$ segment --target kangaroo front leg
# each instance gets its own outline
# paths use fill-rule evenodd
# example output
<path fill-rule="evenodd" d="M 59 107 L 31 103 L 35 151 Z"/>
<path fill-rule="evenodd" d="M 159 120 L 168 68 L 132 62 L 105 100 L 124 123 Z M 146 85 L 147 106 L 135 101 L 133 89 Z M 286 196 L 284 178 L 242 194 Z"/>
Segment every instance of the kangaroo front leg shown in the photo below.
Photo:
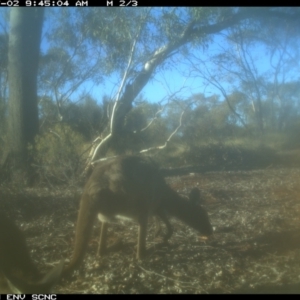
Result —
<path fill-rule="evenodd" d="M 99 243 L 97 253 L 98 256 L 102 256 L 106 251 L 107 247 L 107 231 L 108 223 L 102 221 L 101 224 L 101 229 Z"/>
<path fill-rule="evenodd" d="M 164 242 L 167 242 L 172 235 L 173 233 L 173 228 L 169 221 L 167 216 L 163 210 L 159 210 L 158 212 L 157 210 L 157 216 L 159 216 L 161 220 L 165 223 L 167 230 L 167 232 L 165 236 L 164 237 Z M 159 228 L 160 230 L 160 226 L 159 224 Z"/>
<path fill-rule="evenodd" d="M 155 215 L 155 231 L 154 236 L 157 237 L 160 235 L 161 231 L 161 227 L 160 222 L 158 214 L 156 217 Z"/>
<path fill-rule="evenodd" d="M 140 218 L 139 223 L 138 239 L 137 252 L 137 259 L 139 260 L 143 258 L 144 258 L 146 251 L 146 244 L 147 226 L 147 216 L 144 216 Z"/>

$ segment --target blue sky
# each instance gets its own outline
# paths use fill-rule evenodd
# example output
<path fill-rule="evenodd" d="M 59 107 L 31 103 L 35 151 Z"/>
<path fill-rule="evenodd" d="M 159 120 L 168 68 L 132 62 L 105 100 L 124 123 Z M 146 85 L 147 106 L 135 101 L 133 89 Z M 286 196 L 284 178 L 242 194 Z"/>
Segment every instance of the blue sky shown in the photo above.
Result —
<path fill-rule="evenodd" d="M 181 56 L 181 59 L 176 61 L 175 67 L 170 70 L 161 71 L 158 69 L 153 77 L 144 88 L 141 93 L 149 102 L 156 102 L 160 101 L 169 95 L 176 93 L 177 97 L 184 99 L 189 97 L 193 94 L 202 93 L 208 97 L 214 94 L 220 95 L 221 101 L 223 98 L 220 91 L 212 85 L 208 84 L 201 78 L 188 76 L 189 68 L 186 61 Z M 105 85 L 96 86 L 92 87 L 90 83 L 91 93 L 95 99 L 102 99 L 102 96 L 107 95 L 112 95 L 114 88 L 114 84 L 117 84 L 118 80 L 113 76 L 105 80 Z M 268 57 L 262 54 L 262 47 L 257 47 L 256 51 L 252 53 L 258 67 L 258 72 L 261 74 L 269 70 L 270 66 Z M 218 52 L 218 45 L 223 41 L 221 37 L 215 36 L 215 42 L 209 47 L 210 51 L 206 52 L 201 51 L 200 56 L 206 62 L 208 67 L 214 67 L 210 62 L 209 56 Z M 233 85 L 229 83 L 223 82 L 222 85 L 230 94 L 230 90 L 234 89 Z M 88 82 L 85 86 L 89 86 Z"/>
<path fill-rule="evenodd" d="M 176 92 L 176 96 L 183 99 L 191 96 L 192 94 L 203 93 L 207 96 L 211 96 L 213 94 L 221 95 L 220 91 L 211 85 L 207 85 L 205 81 L 199 77 L 193 78 L 189 75 L 190 67 L 185 58 L 173 56 L 169 59 L 173 61 L 173 68 L 162 71 L 158 67 L 157 71 L 152 79 L 144 88 L 141 93 L 146 99 L 152 102 L 156 102 L 161 100 L 165 97 Z M 90 91 L 92 97 L 98 100 L 102 99 L 104 95 L 113 96 L 114 91 L 116 91 L 114 84 L 118 84 L 119 80 L 114 76 L 105 79 L 105 83 L 98 86 L 93 85 L 90 81 L 85 82 L 79 89 L 77 93 L 79 95 L 82 90 Z M 214 35 L 213 43 L 210 44 L 208 49 L 205 52 L 198 49 L 201 59 L 207 62 L 207 67 L 212 70 L 216 67 L 210 63 L 210 56 L 218 52 L 220 46 L 230 49 L 231 45 L 227 45 L 222 35 Z M 256 46 L 251 53 L 256 62 L 259 74 L 262 74 L 270 69 L 270 64 L 269 59 L 265 54 L 265 52 L 262 46 Z M 233 82 L 223 82 L 222 84 L 228 93 L 234 88 Z M 48 46 L 44 38 L 41 48 L 44 52 Z M 52 28 L 50 23 L 46 20 L 44 27 Z M 4 8 L 0 8 L 2 12 Z M 76 99 L 76 93 L 74 97 Z M 222 100 L 222 96 L 219 98 Z M 199 64 L 199 62 L 194 63 Z"/>

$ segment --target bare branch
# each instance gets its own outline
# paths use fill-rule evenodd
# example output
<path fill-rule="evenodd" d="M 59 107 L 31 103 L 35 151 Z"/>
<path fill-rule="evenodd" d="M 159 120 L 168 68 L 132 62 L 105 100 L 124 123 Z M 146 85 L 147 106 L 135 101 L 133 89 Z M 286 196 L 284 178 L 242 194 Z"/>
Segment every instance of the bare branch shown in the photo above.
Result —
<path fill-rule="evenodd" d="M 132 64 L 133 58 L 133 56 L 135 52 L 136 44 L 138 40 L 141 30 L 141 26 L 140 26 L 132 45 L 131 50 L 129 56 L 128 63 L 123 76 L 120 86 L 116 95 L 114 104 L 111 115 L 110 129 L 110 133 L 111 135 L 113 131 L 115 112 L 120 99 L 120 95 L 124 87 L 125 83 L 126 82 L 129 70 Z"/>
<path fill-rule="evenodd" d="M 182 118 L 185 112 L 185 111 L 186 110 L 182 111 L 181 116 L 180 114 L 179 124 L 176 128 L 170 135 L 166 141 L 165 144 L 161 145 L 162 146 L 151 147 L 147 149 L 142 150 L 138 153 L 143 153 L 153 150 L 160 150 L 164 148 L 165 148 L 172 138 L 177 132 L 182 125 Z"/>
<path fill-rule="evenodd" d="M 155 115 L 145 127 L 140 130 L 136 130 L 132 133 L 142 132 L 148 129 L 154 122 L 157 118 L 158 115 L 164 110 L 165 106 L 164 107 L 158 110 L 155 114 Z"/>
<path fill-rule="evenodd" d="M 239 9 L 237 13 L 230 16 L 226 19 L 214 24 L 202 24 L 201 21 L 197 22 L 193 21 L 188 24 L 185 29 L 175 42 L 173 41 L 157 49 L 145 63 L 142 69 L 132 82 L 128 83 L 124 90 L 124 87 L 127 76 L 132 60 L 136 43 L 140 28 L 139 28 L 138 33 L 133 43 L 127 66 L 119 89 L 116 98 L 111 116 L 110 129 L 110 133 L 106 141 L 115 136 L 115 132 L 121 133 L 125 117 L 132 107 L 132 103 L 136 97 L 148 82 L 158 65 L 176 52 L 181 46 L 190 42 L 196 38 L 204 37 L 210 34 L 217 33 L 246 19 L 263 20 L 267 17 L 285 18 L 291 20 L 290 15 L 269 9 L 256 9 Z M 245 125 L 241 117 L 232 107 L 228 101 L 229 107 L 233 112 L 241 121 Z M 297 21 L 296 13 L 292 18 Z M 123 89 L 124 93 L 120 96 Z M 225 97 L 227 102 L 229 98 Z M 103 140 L 100 144 L 103 145 Z"/>
<path fill-rule="evenodd" d="M 122 80 L 117 93 L 115 97 L 115 101 L 113 106 L 111 115 L 110 119 L 110 123 L 109 134 L 103 139 L 101 141 L 95 148 L 92 155 L 91 154 L 91 158 L 88 158 L 88 160 L 87 167 L 94 160 L 96 155 L 97 155 L 99 150 L 103 145 L 107 144 L 109 140 L 113 137 L 115 130 L 116 118 L 118 117 L 116 113 L 120 102 L 120 96 L 128 77 L 129 71 L 132 65 L 133 59 L 135 53 L 136 47 L 136 45 L 139 39 L 142 29 L 145 24 L 146 19 L 150 12 L 150 10 L 148 10 L 145 15 L 141 18 L 140 26 L 138 27 L 136 35 L 133 41 L 131 49 L 129 55 L 127 66 L 124 73 Z"/>

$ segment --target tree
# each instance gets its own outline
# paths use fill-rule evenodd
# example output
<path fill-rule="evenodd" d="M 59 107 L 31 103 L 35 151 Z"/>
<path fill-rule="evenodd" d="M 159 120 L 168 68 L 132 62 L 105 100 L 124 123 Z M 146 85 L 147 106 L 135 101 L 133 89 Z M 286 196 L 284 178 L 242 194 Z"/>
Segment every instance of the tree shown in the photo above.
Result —
<path fill-rule="evenodd" d="M 39 55 L 39 51 L 41 36 L 44 10 L 39 8 L 13 8 L 10 12 L 10 27 L 8 53 L 9 93 L 9 116 L 8 120 L 9 124 L 8 137 L 9 141 L 2 163 L 10 161 L 15 168 L 27 170 L 30 165 L 30 158 L 27 151 L 28 143 L 33 143 L 38 130 L 37 84 L 37 78 Z"/>
<path fill-rule="evenodd" d="M 72 95 L 83 94 L 79 88 L 86 80 L 93 84 L 98 84 L 108 77 L 113 74 L 117 83 L 114 94 L 109 96 L 110 100 L 105 111 L 109 119 L 108 125 L 96 140 L 98 144 L 101 136 L 102 142 L 96 146 L 90 162 L 98 157 L 104 156 L 109 148 L 113 146 L 131 127 L 126 125 L 128 115 L 134 106 L 134 102 L 147 83 L 154 78 L 158 71 L 162 71 L 172 66 L 172 58 L 187 59 L 191 53 L 191 49 L 201 46 L 205 50 L 215 34 L 223 32 L 237 26 L 243 25 L 242 29 L 246 31 L 248 27 L 262 27 L 271 20 L 278 20 L 277 24 L 289 22 L 297 26 L 300 14 L 298 9 L 272 8 L 168 8 L 156 9 L 142 8 L 138 10 L 126 9 L 122 10 L 116 9 L 93 8 L 84 10 L 68 9 L 53 13 L 52 17 L 58 22 L 51 22 L 51 29 L 45 34 L 50 44 L 48 52 L 42 55 L 43 69 L 38 76 L 42 83 L 38 92 L 43 92 L 45 98 L 56 102 L 58 114 L 58 121 L 63 120 L 62 105 L 68 105 Z M 243 118 L 231 107 L 232 112 L 243 124 Z M 30 137 L 35 135 L 32 126 L 26 129 Z M 170 102 L 176 102 L 176 97 L 170 97 Z M 10 122 L 15 125 L 19 123 L 15 119 Z M 179 112 L 180 118 L 179 125 L 184 118 Z M 32 118 L 31 124 L 36 123 L 36 118 Z M 22 132 L 20 129 L 16 136 L 21 136 Z M 24 111 L 20 122 L 27 123 L 22 120 L 24 116 Z M 182 110 L 186 109 L 188 105 L 183 105 Z M 32 141 L 31 137 L 25 141 Z M 10 105 L 14 107 L 13 100 Z"/>
<path fill-rule="evenodd" d="M 254 18 L 249 21 L 241 22 L 229 27 L 227 31 L 224 31 L 218 40 L 219 44 L 209 56 L 209 59 L 203 59 L 201 51 L 192 53 L 187 59 L 190 63 L 189 68 L 193 76 L 204 79 L 207 85 L 219 90 L 228 106 L 240 123 L 246 128 L 251 129 L 252 134 L 262 135 L 269 127 L 268 120 L 273 119 L 273 124 L 276 118 L 276 114 L 281 113 L 275 110 L 275 103 L 279 101 L 282 104 L 279 85 L 293 79 L 292 75 L 297 73 L 299 50 L 299 33 L 294 28 L 295 23 L 289 21 L 284 18 L 268 18 L 261 20 Z M 269 13 L 290 13 L 291 9 L 257 10 L 263 12 L 264 10 L 270 17 Z M 266 59 L 267 54 L 269 57 L 269 67 L 266 71 Z M 234 102 L 234 98 L 242 100 L 238 103 Z M 272 92 L 267 89 L 272 85 Z M 230 93 L 235 98 L 229 97 Z M 269 102 L 267 106 L 265 102 Z"/>
<path fill-rule="evenodd" d="M 134 78 L 130 78 L 129 71 L 133 69 L 132 63 L 134 54 L 136 50 L 136 45 L 139 39 L 141 30 L 145 19 L 142 17 L 140 22 L 134 35 L 128 57 L 128 62 L 115 100 L 114 107 L 111 114 L 110 131 L 108 135 L 102 141 L 96 149 L 96 153 L 91 158 L 96 159 L 98 150 L 98 156 L 102 156 L 107 150 L 108 145 L 113 142 L 114 139 L 118 139 L 122 133 L 125 117 L 132 108 L 132 103 L 137 96 L 153 75 L 156 69 L 181 48 L 186 45 L 193 43 L 206 41 L 210 35 L 217 33 L 229 28 L 251 20 L 255 23 L 263 26 L 265 21 L 273 18 L 281 20 L 285 22 L 290 21 L 298 22 L 299 15 L 299 11 L 293 12 L 290 10 L 250 8 L 252 9 L 234 8 L 230 10 L 214 9 L 209 8 L 208 10 L 200 9 L 190 10 L 190 15 L 185 18 L 177 18 L 177 22 L 173 23 L 177 30 L 166 31 L 166 39 L 165 45 L 152 52 L 149 58 L 145 60 L 140 70 L 135 72 Z M 176 19 L 176 14 L 168 13 L 163 16 L 172 19 Z M 166 29 L 169 25 L 167 21 Z"/>

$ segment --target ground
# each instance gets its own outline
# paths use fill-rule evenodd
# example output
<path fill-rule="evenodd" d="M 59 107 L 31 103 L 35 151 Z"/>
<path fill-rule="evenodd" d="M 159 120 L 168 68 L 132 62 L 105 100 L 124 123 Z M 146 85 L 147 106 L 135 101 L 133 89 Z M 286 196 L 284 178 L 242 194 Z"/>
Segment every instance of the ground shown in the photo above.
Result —
<path fill-rule="evenodd" d="M 137 225 L 133 223 L 112 224 L 109 231 L 110 243 L 122 240 L 122 247 L 117 251 L 111 252 L 100 258 L 96 256 L 99 228 L 97 221 L 91 238 L 84 264 L 69 281 L 62 281 L 53 292 L 63 293 L 193 293 L 300 293 L 300 172 L 300 168 L 268 168 L 259 170 L 194 173 L 166 178 L 168 184 L 179 193 L 186 195 L 194 186 L 199 188 L 214 229 L 214 237 L 207 239 L 176 219 L 170 218 L 174 228 L 174 233 L 167 246 L 163 244 L 160 237 L 154 237 L 154 222 L 150 218 L 147 242 L 148 250 L 147 256 L 142 262 L 135 259 L 137 236 Z M 60 261 L 70 259 L 79 199 L 73 195 L 81 192 L 40 189 L 26 190 L 21 193 L 10 190 L 1 191 L 0 207 L 16 218 L 18 224 L 25 233 L 32 256 L 41 270 L 45 272 Z"/>

